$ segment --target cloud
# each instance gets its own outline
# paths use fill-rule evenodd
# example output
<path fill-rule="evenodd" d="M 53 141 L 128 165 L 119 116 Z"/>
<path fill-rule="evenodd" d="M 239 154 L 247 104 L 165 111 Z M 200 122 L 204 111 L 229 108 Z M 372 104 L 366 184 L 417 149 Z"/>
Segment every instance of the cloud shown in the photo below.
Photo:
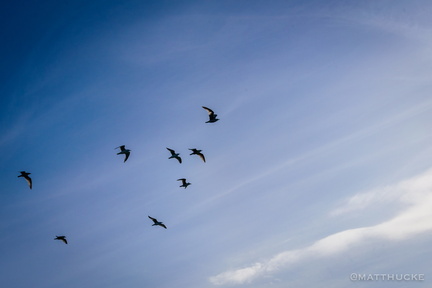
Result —
<path fill-rule="evenodd" d="M 397 241 L 411 238 L 422 233 L 432 230 L 432 188 L 432 169 L 421 174 L 391 186 L 379 188 L 356 195 L 344 202 L 341 206 L 329 214 L 335 216 L 361 209 L 365 209 L 373 205 L 389 205 L 389 203 L 403 203 L 404 207 L 391 219 L 375 225 L 344 230 L 321 239 L 304 248 L 285 251 L 280 253 L 265 261 L 255 263 L 247 267 L 224 272 L 209 278 L 210 282 L 215 285 L 238 284 L 248 283 L 256 279 L 281 269 L 289 269 L 291 265 L 319 257 L 326 257 L 339 254 L 358 245 L 366 249 L 368 243 L 375 241 Z"/>
<path fill-rule="evenodd" d="M 338 208 L 330 212 L 330 215 L 335 216 L 365 209 L 369 207 L 391 202 L 395 203 L 410 204 L 418 204 L 424 201 L 424 197 L 430 194 L 432 186 L 431 183 L 432 173 L 432 169 L 431 169 L 421 174 L 401 182 L 396 185 L 390 185 L 371 190 L 371 191 L 360 193 L 353 196 L 344 201 Z"/>

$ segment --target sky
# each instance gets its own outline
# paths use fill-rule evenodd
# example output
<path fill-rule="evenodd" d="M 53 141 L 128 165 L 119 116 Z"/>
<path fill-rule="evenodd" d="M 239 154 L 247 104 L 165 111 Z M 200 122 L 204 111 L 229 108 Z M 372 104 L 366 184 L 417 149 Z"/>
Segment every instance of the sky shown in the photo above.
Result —
<path fill-rule="evenodd" d="M 207 288 L 368 287 L 430 287 L 432 279 L 432 34 L 431 1 L 223 1 L 26 1 L 5 2 L 0 12 L 0 96 L 0 262 L 2 287 L 64 288 L 169 287 Z M 207 124 L 208 115 L 202 106 L 213 108 L 220 121 Z M 116 148 L 122 144 L 132 151 L 126 163 Z M 34 186 L 30 190 L 19 171 L 30 171 Z M 169 158 L 167 146 L 181 154 L 183 164 Z M 354 279 L 352 275 L 377 275 L 392 275 L 368 280 Z M 206 162 L 191 153 L 190 148 L 202 149 Z M 168 229 L 153 225 L 148 215 L 164 222 Z M 397 275 L 423 275 L 406 280 L 391 280 Z M 181 189 L 179 178 L 186 178 L 192 185 Z M 56 235 L 66 235 L 68 244 L 53 240 Z"/>

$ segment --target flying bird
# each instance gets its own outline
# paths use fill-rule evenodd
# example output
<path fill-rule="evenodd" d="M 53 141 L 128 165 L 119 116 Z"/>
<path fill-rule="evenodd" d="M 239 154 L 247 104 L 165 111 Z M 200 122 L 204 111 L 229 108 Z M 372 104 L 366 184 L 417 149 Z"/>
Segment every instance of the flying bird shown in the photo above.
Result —
<path fill-rule="evenodd" d="M 189 147 L 189 151 L 190 150 L 193 152 L 189 155 L 197 155 L 204 161 L 202 162 L 206 162 L 204 155 L 200 152 L 203 150 L 199 150 L 195 148 L 190 149 Z"/>
<path fill-rule="evenodd" d="M 169 151 L 170 151 L 171 155 L 168 159 L 174 158 L 178 160 L 180 164 L 181 162 L 182 164 L 182 160 L 180 156 L 179 158 L 180 153 L 176 153 L 175 150 L 169 148 L 165 148 Z"/>
<path fill-rule="evenodd" d="M 116 149 L 120 148 L 121 151 L 117 153 L 117 155 L 124 154 L 125 156 L 124 162 L 126 162 L 130 155 L 131 150 L 125 148 L 125 145 L 121 145 L 121 146 L 114 148 Z"/>
<path fill-rule="evenodd" d="M 182 187 L 187 188 L 187 186 L 191 185 L 191 183 L 185 181 L 187 180 L 184 178 L 179 178 L 181 179 L 177 179 L 177 181 L 182 181 L 182 185 L 178 187 Z"/>
<path fill-rule="evenodd" d="M 214 113 L 214 111 L 207 107 L 203 106 L 201 107 L 208 111 L 209 117 L 209 121 L 204 122 L 207 123 L 213 123 L 219 120 L 219 119 L 215 118 L 217 117 L 217 114 Z"/>
<path fill-rule="evenodd" d="M 155 218 L 148 216 L 154 223 L 152 226 L 160 226 L 165 228 L 166 229 L 168 228 L 161 222 L 160 222 Z"/>
<path fill-rule="evenodd" d="M 30 189 L 32 189 L 32 180 L 28 175 L 32 174 L 25 171 L 20 171 L 21 175 L 17 176 L 20 177 L 24 177 L 24 178 L 27 182 L 28 184 Z"/>
<path fill-rule="evenodd" d="M 53 239 L 56 240 L 60 240 L 64 242 L 65 244 L 69 244 L 68 243 L 66 239 L 66 236 L 55 236 L 57 237 Z"/>

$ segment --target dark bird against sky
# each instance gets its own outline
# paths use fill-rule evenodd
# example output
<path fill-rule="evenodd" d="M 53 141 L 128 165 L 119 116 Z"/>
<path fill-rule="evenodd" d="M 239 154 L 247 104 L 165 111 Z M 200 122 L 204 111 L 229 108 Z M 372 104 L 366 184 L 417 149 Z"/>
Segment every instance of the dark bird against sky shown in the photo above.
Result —
<path fill-rule="evenodd" d="M 178 187 L 182 187 L 187 188 L 187 186 L 191 185 L 191 183 L 187 182 L 185 178 L 179 178 L 181 179 L 177 179 L 177 181 L 182 181 L 182 185 Z"/>
<path fill-rule="evenodd" d="M 174 158 L 178 160 L 180 164 L 181 162 L 182 164 L 182 160 L 180 156 L 179 157 L 180 153 L 176 153 L 175 150 L 169 148 L 165 148 L 169 151 L 170 151 L 171 155 L 168 159 L 170 159 Z"/>
<path fill-rule="evenodd" d="M 32 189 L 32 180 L 28 175 L 32 174 L 25 171 L 20 171 L 21 175 L 17 176 L 20 177 L 24 177 L 24 178 L 27 182 L 28 184 L 30 189 Z"/>
<path fill-rule="evenodd" d="M 125 148 L 125 145 L 121 145 L 121 146 L 114 148 L 116 149 L 120 148 L 121 151 L 117 153 L 117 155 L 124 154 L 125 156 L 124 162 L 126 162 L 129 157 L 130 153 L 131 150 Z"/>
<path fill-rule="evenodd" d="M 159 221 L 155 218 L 148 216 L 154 223 L 152 226 L 160 226 L 165 228 L 166 229 L 168 228 L 163 223 Z"/>
<path fill-rule="evenodd" d="M 219 120 L 219 119 L 215 118 L 217 117 L 217 114 L 214 113 L 214 111 L 207 107 L 203 106 L 201 107 L 205 109 L 205 111 L 206 109 L 209 115 L 209 121 L 206 121 L 206 123 L 213 123 Z"/>
<path fill-rule="evenodd" d="M 56 240 L 60 240 L 64 242 L 65 244 L 69 244 L 68 243 L 66 239 L 66 236 L 55 236 L 57 237 L 53 239 Z"/>
<path fill-rule="evenodd" d="M 189 155 L 197 155 L 204 161 L 202 162 L 206 162 L 205 157 L 201 152 L 203 150 L 201 150 L 194 148 L 191 149 L 191 148 L 188 149 L 192 151 L 193 152 Z"/>

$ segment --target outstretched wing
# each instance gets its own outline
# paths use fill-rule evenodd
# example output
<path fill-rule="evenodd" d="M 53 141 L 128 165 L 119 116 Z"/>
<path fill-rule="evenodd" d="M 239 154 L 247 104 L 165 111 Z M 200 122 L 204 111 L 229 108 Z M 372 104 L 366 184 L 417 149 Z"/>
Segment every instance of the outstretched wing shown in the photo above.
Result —
<path fill-rule="evenodd" d="M 178 163 L 182 163 L 182 161 L 181 157 L 177 156 L 178 157 L 174 157 L 180 162 Z"/>
<path fill-rule="evenodd" d="M 169 151 L 170 151 L 171 154 L 175 154 L 175 150 L 169 148 L 165 148 Z"/>
<path fill-rule="evenodd" d="M 124 161 L 125 163 L 128 159 L 130 155 L 130 152 L 125 152 L 124 155 L 125 153 L 125 157 Z"/>
<path fill-rule="evenodd" d="M 210 116 L 214 114 L 214 111 L 207 107 L 203 106 L 201 107 L 204 108 L 206 111 L 207 109 L 207 111 Z"/>
<path fill-rule="evenodd" d="M 28 184 L 30 189 L 32 189 L 32 179 L 28 176 L 26 176 L 24 177 Z"/>
<path fill-rule="evenodd" d="M 158 223 L 157 219 L 149 216 L 147 217 L 150 218 L 156 225 Z"/>
<path fill-rule="evenodd" d="M 199 157 L 204 161 L 202 162 L 206 162 L 205 157 L 202 153 L 198 153 Z"/>

